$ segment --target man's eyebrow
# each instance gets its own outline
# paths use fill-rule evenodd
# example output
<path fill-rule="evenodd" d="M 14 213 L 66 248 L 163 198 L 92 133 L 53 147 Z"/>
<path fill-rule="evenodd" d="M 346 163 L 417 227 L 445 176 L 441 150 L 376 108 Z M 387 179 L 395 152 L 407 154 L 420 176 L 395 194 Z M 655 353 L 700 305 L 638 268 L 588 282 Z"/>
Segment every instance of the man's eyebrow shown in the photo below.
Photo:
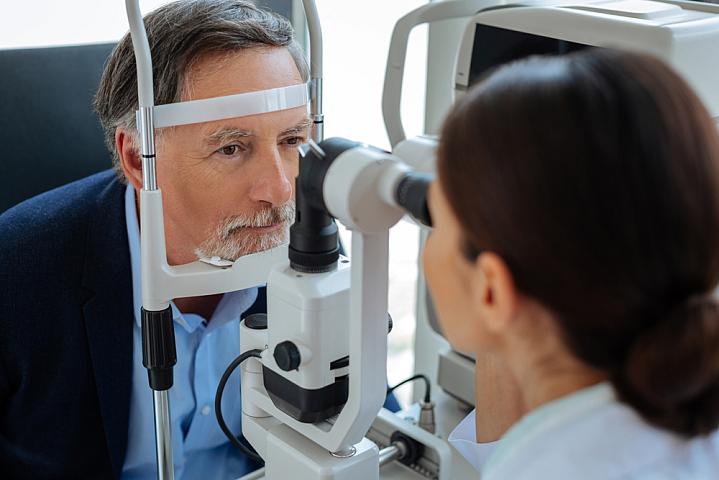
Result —
<path fill-rule="evenodd" d="M 305 117 L 307 118 L 302 119 L 298 124 L 285 130 L 280 133 L 280 136 L 284 136 L 301 133 L 306 133 L 306 131 L 312 125 L 312 121 L 309 117 Z"/>
<path fill-rule="evenodd" d="M 251 131 L 243 130 L 235 127 L 222 127 L 211 133 L 205 137 L 205 143 L 212 145 L 216 145 L 226 143 L 227 141 L 236 140 L 242 138 L 250 137 L 256 135 Z M 281 132 L 279 136 L 286 136 L 295 134 L 304 133 L 312 126 L 312 120 L 308 117 L 306 117 L 297 124 Z"/>
<path fill-rule="evenodd" d="M 205 143 L 212 145 L 222 144 L 229 140 L 235 140 L 241 138 L 249 137 L 254 135 L 253 132 L 240 129 L 233 127 L 223 127 L 210 134 L 205 138 Z"/>

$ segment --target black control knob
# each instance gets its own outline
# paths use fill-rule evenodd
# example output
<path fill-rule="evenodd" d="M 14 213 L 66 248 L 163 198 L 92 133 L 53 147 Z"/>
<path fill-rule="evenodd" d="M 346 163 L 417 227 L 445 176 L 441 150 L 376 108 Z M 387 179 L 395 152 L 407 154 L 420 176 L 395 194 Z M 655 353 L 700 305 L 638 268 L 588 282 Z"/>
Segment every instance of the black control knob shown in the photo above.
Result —
<path fill-rule="evenodd" d="M 301 356 L 298 348 L 292 341 L 285 341 L 278 344 L 277 345 L 274 350 L 273 356 L 278 366 L 285 371 L 297 370 L 301 362 Z"/>

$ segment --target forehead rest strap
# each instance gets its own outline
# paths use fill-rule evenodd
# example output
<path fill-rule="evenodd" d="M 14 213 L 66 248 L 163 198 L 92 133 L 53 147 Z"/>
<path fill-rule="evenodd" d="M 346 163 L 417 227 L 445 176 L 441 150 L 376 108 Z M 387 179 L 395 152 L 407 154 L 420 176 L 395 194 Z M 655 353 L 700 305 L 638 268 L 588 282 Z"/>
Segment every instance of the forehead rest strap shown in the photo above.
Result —
<path fill-rule="evenodd" d="M 309 84 L 304 83 L 279 88 L 197 100 L 160 105 L 153 107 L 155 128 L 160 128 L 181 125 L 214 121 L 223 119 L 254 115 L 307 106 L 310 100 Z"/>

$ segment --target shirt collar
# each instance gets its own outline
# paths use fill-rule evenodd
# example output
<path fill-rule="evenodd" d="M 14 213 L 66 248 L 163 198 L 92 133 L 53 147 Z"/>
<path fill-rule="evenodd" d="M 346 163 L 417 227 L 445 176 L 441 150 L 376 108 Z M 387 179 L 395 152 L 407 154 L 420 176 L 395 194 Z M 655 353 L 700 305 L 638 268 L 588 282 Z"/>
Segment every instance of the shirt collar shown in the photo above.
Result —
<path fill-rule="evenodd" d="M 545 404 L 527 414 L 511 427 L 497 444 L 496 449 L 488 459 L 482 471 L 483 475 L 490 476 L 491 472 L 497 469 L 518 450 L 528 443 L 535 442 L 550 430 L 563 425 L 570 424 L 578 418 L 588 415 L 592 411 L 616 401 L 616 395 L 610 383 L 606 381 L 583 389 Z"/>
<path fill-rule="evenodd" d="M 487 460 L 497 448 L 499 441 L 478 443 L 476 437 L 476 408 L 456 426 L 448 437 L 448 441 L 477 471 L 481 471 Z"/>
<path fill-rule="evenodd" d="M 125 195 L 125 207 L 127 230 L 131 264 L 133 296 L 133 306 L 136 324 L 141 327 L 141 318 L 140 314 L 142 304 L 141 281 L 141 260 L 139 224 L 137 215 L 135 189 L 128 183 Z M 227 293 L 222 298 L 210 320 L 208 328 L 210 330 L 217 328 L 230 321 L 236 319 L 255 302 L 257 295 L 257 287 L 244 290 Z M 174 321 L 180 325 L 187 331 L 191 333 L 207 323 L 204 318 L 196 314 L 182 314 L 173 301 L 170 303 Z"/>

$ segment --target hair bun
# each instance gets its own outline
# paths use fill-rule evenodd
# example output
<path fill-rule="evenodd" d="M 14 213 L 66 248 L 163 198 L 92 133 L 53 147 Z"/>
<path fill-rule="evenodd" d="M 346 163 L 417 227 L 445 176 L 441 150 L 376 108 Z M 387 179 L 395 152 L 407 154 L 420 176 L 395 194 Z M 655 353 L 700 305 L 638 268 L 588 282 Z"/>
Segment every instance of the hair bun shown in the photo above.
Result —
<path fill-rule="evenodd" d="M 691 436 L 709 433 L 719 427 L 719 304 L 710 295 L 692 297 L 669 312 L 664 318 L 640 334 L 628 352 L 622 371 L 615 375 L 614 383 L 621 398 L 634 407 L 651 423 Z"/>

